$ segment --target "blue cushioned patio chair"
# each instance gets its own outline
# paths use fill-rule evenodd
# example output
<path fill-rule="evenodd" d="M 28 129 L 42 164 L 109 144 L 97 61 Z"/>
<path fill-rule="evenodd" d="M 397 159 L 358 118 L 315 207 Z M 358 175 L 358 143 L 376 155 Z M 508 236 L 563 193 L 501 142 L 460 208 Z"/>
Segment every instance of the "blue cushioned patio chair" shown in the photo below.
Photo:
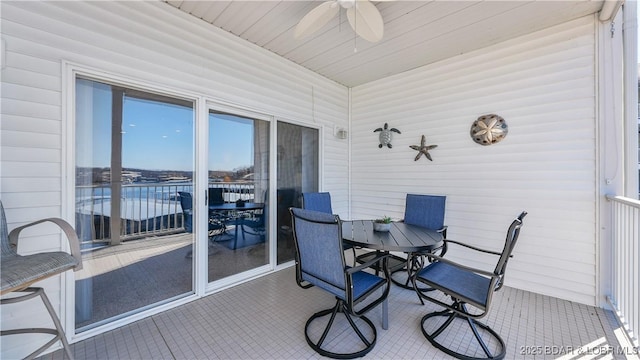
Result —
<path fill-rule="evenodd" d="M 405 211 L 403 221 L 407 224 L 414 225 L 440 232 L 446 240 L 447 227 L 444 223 L 445 215 L 446 196 L 437 195 L 407 194 L 405 202 Z M 412 288 L 410 281 L 412 274 L 424 267 L 425 259 L 422 253 L 407 254 L 406 259 L 395 257 L 390 260 L 390 268 L 392 272 L 392 280 L 395 284 L 405 288 Z M 442 248 L 436 249 L 431 252 L 440 252 L 439 256 L 444 256 L 447 250 L 446 241 Z M 398 262 L 405 262 L 401 266 Z"/>
<path fill-rule="evenodd" d="M 502 359 L 505 355 L 505 344 L 501 337 L 487 325 L 475 320 L 485 316 L 489 311 L 493 293 L 502 288 L 507 264 L 515 247 L 526 212 L 522 212 L 510 225 L 502 252 L 489 251 L 451 240 L 444 240 L 447 244 L 462 246 L 477 252 L 499 256 L 493 272 L 476 269 L 450 261 L 434 254 L 425 254 L 432 262 L 415 274 L 412 281 L 415 290 L 421 298 L 442 306 L 446 310 L 429 313 L 421 319 L 421 330 L 430 343 L 445 353 L 460 359 Z M 418 286 L 419 283 L 426 285 L 429 289 L 434 289 L 438 292 L 423 291 Z M 452 298 L 452 303 L 445 303 L 444 298 Z M 476 344 L 466 344 L 475 339 Z M 468 326 L 466 330 L 457 325 Z M 441 292 L 445 297 L 435 295 Z"/>
<path fill-rule="evenodd" d="M 186 232 L 191 233 L 193 232 L 193 203 L 192 194 L 189 192 L 178 192 L 183 215 L 183 225 Z M 216 236 L 226 233 L 226 226 L 223 220 L 215 214 L 210 214 L 208 224 L 208 236 L 211 243 Z M 190 250 L 185 257 L 192 257 L 192 250 Z"/>
<path fill-rule="evenodd" d="M 260 241 L 264 241 L 267 232 L 266 223 L 266 216 L 268 212 L 267 204 L 268 193 L 269 192 L 265 191 L 262 197 L 262 202 L 264 206 L 262 209 L 248 212 L 245 214 L 249 216 L 242 217 L 240 226 L 242 231 L 243 240 L 247 239 L 246 238 L 246 234 L 259 237 Z"/>
<path fill-rule="evenodd" d="M 331 197 L 329 192 L 307 192 L 302 194 L 302 208 L 308 210 L 323 212 L 329 214 L 333 214 L 331 201 Z M 351 249 L 353 253 L 354 261 L 356 257 L 355 247 L 347 244 L 343 244 L 344 251 Z"/>
<path fill-rule="evenodd" d="M 303 209 L 322 212 L 330 214 L 333 214 L 330 193 L 328 192 L 306 192 L 302 194 L 303 202 Z"/>
<path fill-rule="evenodd" d="M 342 242 L 342 224 L 338 216 L 326 213 L 296 208 L 290 208 L 296 251 L 296 278 L 298 285 L 305 289 L 314 286 L 324 290 L 336 297 L 335 307 L 312 314 L 305 326 L 305 338 L 310 347 L 320 354 L 332 358 L 349 359 L 363 356 L 372 350 L 375 345 L 377 336 L 376 327 L 364 314 L 384 301 L 389 293 L 390 283 L 386 267 L 384 265 L 385 279 L 364 271 L 374 263 L 384 263 L 388 255 L 383 255 L 357 267 L 346 267 Z M 320 323 L 324 324 L 320 319 L 330 315 L 326 326 L 319 336 L 315 335 L 321 332 L 311 330 L 318 327 Z M 348 325 L 344 322 L 334 321 L 339 312 L 346 317 Z M 351 335 L 361 341 L 344 341 L 345 337 Z M 359 327 L 357 323 L 368 326 L 364 330 Z M 342 347 L 348 345 L 348 350 Z"/>
<path fill-rule="evenodd" d="M 193 203 L 192 194 L 189 192 L 179 192 L 180 200 L 180 204 L 183 212 L 184 222 L 184 227 L 186 232 L 193 233 Z M 223 234 L 226 230 L 226 226 L 224 222 L 217 216 L 209 216 L 208 231 L 208 235 L 210 239 L 217 235 Z"/>
<path fill-rule="evenodd" d="M 178 192 L 183 216 L 183 227 L 187 233 L 193 233 L 193 218 L 192 197 L 191 193 L 185 192 Z"/>
<path fill-rule="evenodd" d="M 405 201 L 405 209 L 403 221 L 407 224 L 414 225 L 440 232 L 446 240 L 446 234 L 447 226 L 444 225 L 446 196 L 436 195 L 407 194 Z M 419 270 L 424 266 L 425 260 L 422 253 L 411 253 L 404 257 L 392 255 L 388 261 L 393 283 L 401 287 L 408 289 L 413 289 L 411 282 L 411 278 L 412 274 Z M 358 262 L 366 261 L 372 255 L 368 254 L 364 254 L 358 258 Z M 434 252 L 440 251 L 440 256 L 444 256 L 446 252 L 446 243 L 441 249 L 435 249 Z"/>
<path fill-rule="evenodd" d="M 70 224 L 60 218 L 49 218 L 40 220 L 15 228 L 9 234 L 2 201 L 0 203 L 0 233 L 1 263 L 0 267 L 1 289 L 0 295 L 5 295 L 11 293 L 22 293 L 26 294 L 0 300 L 0 304 L 15 304 L 39 296 L 44 304 L 53 322 L 55 329 L 47 328 L 25 328 L 4 330 L 0 330 L 0 336 L 16 335 L 34 333 L 53 335 L 52 339 L 27 356 L 27 359 L 33 359 L 60 339 L 66 355 L 72 360 L 73 357 L 62 326 L 43 288 L 31 286 L 36 282 L 72 269 L 76 271 L 82 269 L 82 261 L 78 237 Z M 62 229 L 68 240 L 71 254 L 59 251 L 38 253 L 24 256 L 17 253 L 19 234 L 24 229 L 45 222 L 54 223 Z"/>
<path fill-rule="evenodd" d="M 222 204 L 224 203 L 223 189 L 221 188 L 209 188 L 208 191 L 208 201 L 209 205 Z"/>
<path fill-rule="evenodd" d="M 444 224 L 445 212 L 446 196 L 434 195 L 406 194 L 404 222 L 408 224 L 415 225 L 442 232 L 445 238 L 447 228 Z"/>

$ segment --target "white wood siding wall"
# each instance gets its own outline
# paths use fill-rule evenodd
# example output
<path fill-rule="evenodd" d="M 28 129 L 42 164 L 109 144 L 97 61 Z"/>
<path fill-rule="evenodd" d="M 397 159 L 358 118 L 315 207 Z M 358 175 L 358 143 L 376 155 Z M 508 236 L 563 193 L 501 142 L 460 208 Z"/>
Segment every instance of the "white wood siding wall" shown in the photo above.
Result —
<path fill-rule="evenodd" d="M 65 136 L 66 119 L 62 117 L 64 93 L 61 62 L 67 61 L 114 74 L 197 94 L 247 107 L 282 119 L 324 126 L 324 189 L 332 191 L 337 211 L 345 212 L 347 208 L 346 184 L 348 179 L 347 141 L 333 138 L 333 125 L 348 127 L 348 89 L 283 59 L 267 51 L 199 21 L 165 3 L 155 2 L 17 2 L 1 1 L 1 26 L 2 38 L 6 43 L 6 63 L 2 70 L 1 135 L 1 197 L 5 207 L 10 229 L 26 222 L 46 217 L 61 217 L 65 208 L 72 206 L 64 199 L 65 177 L 64 173 L 66 153 Z M 20 251 L 25 253 L 61 249 L 61 237 L 54 227 L 42 227 L 36 231 L 26 232 Z M 37 319 L 44 317 L 44 312 L 37 309 L 10 310 L 2 308 L 2 328 L 9 328 L 19 323 L 42 325 Z M 62 278 L 56 277 L 46 282 L 46 289 L 58 313 L 63 312 Z M 14 337 L 9 341 L 2 337 L 2 358 L 12 358 L 24 354 L 24 343 Z"/>
<path fill-rule="evenodd" d="M 523 209 L 529 212 L 507 274 L 507 285 L 591 305 L 596 305 L 596 165 L 595 19 L 590 16 L 376 82 L 352 89 L 352 218 L 370 218 L 385 215 L 402 219 L 406 193 L 447 195 L 446 221 L 449 238 L 466 241 L 495 250 L 501 250 L 508 225 Z M 502 116 L 509 126 L 508 136 L 500 143 L 489 146 L 477 145 L 470 137 L 470 126 L 479 116 L 492 113 Z M 393 149 L 378 148 L 378 134 L 371 132 L 385 123 L 400 130 L 403 134 L 394 134 Z M 424 133 L 428 145 L 439 145 L 431 152 L 433 163 L 423 158 L 414 163 L 415 152 L 408 145 L 419 144 Z M 495 267 L 495 258 L 473 258 L 473 265 Z"/>

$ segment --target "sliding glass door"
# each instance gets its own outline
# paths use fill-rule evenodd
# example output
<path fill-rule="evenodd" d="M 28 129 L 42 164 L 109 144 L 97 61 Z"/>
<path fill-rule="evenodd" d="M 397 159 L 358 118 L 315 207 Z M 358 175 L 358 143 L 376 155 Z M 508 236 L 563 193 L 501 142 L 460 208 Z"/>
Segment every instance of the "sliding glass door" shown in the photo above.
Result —
<path fill-rule="evenodd" d="M 75 227 L 82 244 L 84 269 L 76 273 L 75 325 L 78 333 L 193 294 L 197 284 L 214 284 L 202 287 L 204 292 L 219 285 L 224 286 L 273 269 L 276 265 L 292 261 L 295 253 L 288 207 L 299 206 L 302 192 L 319 190 L 319 129 L 272 120 L 270 116 L 234 108 L 211 108 L 197 115 L 195 101 L 164 93 L 130 87 L 87 77 L 76 77 L 75 82 Z M 208 135 L 197 134 L 196 129 L 208 129 Z M 270 182 L 275 169 L 278 175 L 276 183 Z M 272 133 L 277 134 L 276 144 L 272 144 Z"/>
<path fill-rule="evenodd" d="M 301 193 L 306 192 L 316 192 L 319 188 L 319 131 L 316 129 L 279 121 L 277 125 L 277 227 L 277 263 L 281 264 L 295 259 L 295 250 L 291 225 L 291 216 L 289 212 L 289 207 L 301 207 Z"/>
<path fill-rule="evenodd" d="M 193 241 L 191 214 L 179 195 L 193 192 L 194 164 L 194 102 L 151 92 L 147 92 L 89 79 L 77 78 L 75 84 L 76 95 L 75 124 L 75 200 L 76 230 L 82 242 L 83 258 L 83 270 L 76 272 L 76 330 L 81 331 L 144 309 L 193 293 L 193 269 L 191 253 Z"/>
<path fill-rule="evenodd" d="M 254 118 L 249 115 L 238 115 L 211 110 L 209 114 L 208 189 L 209 234 L 208 245 L 208 281 L 212 282 L 269 264 L 269 221 L 268 216 L 269 202 L 269 152 L 270 122 Z"/>

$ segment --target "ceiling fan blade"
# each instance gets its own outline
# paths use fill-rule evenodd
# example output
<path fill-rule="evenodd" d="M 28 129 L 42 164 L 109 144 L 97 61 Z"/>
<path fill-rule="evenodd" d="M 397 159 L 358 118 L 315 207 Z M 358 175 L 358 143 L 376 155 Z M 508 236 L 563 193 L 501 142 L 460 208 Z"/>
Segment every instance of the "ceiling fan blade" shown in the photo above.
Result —
<path fill-rule="evenodd" d="M 313 9 L 303 17 L 297 25 L 294 31 L 294 38 L 301 38 L 309 35 L 318 30 L 326 24 L 339 12 L 340 8 L 335 0 L 330 0 L 323 3 Z"/>
<path fill-rule="evenodd" d="M 380 13 L 374 4 L 366 0 L 362 1 L 358 0 L 355 7 L 347 9 L 347 17 L 351 26 L 358 35 L 368 41 L 372 42 L 376 42 L 382 39 L 384 32 L 384 22 Z"/>

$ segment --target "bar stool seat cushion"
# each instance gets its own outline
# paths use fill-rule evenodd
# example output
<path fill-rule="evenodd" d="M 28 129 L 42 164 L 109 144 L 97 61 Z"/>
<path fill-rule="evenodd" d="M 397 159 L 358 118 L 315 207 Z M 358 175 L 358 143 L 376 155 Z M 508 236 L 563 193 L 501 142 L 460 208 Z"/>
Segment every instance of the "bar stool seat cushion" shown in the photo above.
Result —
<path fill-rule="evenodd" d="M 25 288 L 25 284 L 29 284 L 74 268 L 78 265 L 78 261 L 71 255 L 65 252 L 48 252 L 24 256 L 19 255 L 13 256 L 3 256 L 1 260 L 0 271 L 2 273 L 1 282 L 1 292 L 5 293 L 15 288 Z"/>

